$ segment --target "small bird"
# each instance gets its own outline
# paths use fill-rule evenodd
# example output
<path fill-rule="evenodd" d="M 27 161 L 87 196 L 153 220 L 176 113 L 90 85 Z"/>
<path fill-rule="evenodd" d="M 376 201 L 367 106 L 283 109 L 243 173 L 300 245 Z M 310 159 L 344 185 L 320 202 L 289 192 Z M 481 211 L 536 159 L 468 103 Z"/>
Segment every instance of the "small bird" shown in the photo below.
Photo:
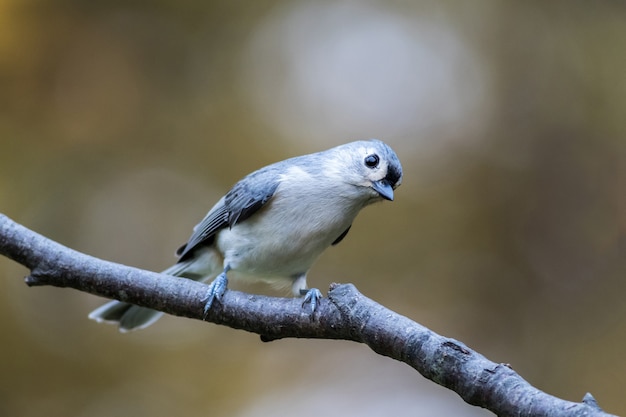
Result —
<path fill-rule="evenodd" d="M 318 289 L 307 289 L 306 276 L 312 265 L 326 248 L 343 240 L 360 210 L 375 202 L 394 199 L 394 190 L 402 182 L 402 168 L 396 153 L 381 140 L 372 139 L 347 143 L 321 152 L 295 157 L 269 165 L 251 173 L 235 184 L 229 192 L 218 201 L 193 231 L 187 243 L 177 250 L 178 262 L 162 273 L 170 275 L 205 281 L 213 279 L 206 293 L 205 316 L 215 301 L 219 302 L 227 288 L 228 274 L 233 274 L 238 278 L 291 286 L 294 296 L 304 296 L 303 306 L 309 303 L 313 312 L 322 296 Z M 145 328 L 160 318 L 165 313 L 123 302 L 111 301 L 90 313 L 89 318 L 101 322 L 117 324 L 122 332 Z"/>

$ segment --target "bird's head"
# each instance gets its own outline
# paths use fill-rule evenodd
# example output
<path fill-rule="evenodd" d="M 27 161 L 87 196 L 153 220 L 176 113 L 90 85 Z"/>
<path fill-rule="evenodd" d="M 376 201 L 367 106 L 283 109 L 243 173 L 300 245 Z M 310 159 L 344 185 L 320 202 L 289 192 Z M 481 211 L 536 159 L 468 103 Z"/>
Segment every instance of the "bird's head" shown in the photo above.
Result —
<path fill-rule="evenodd" d="M 386 144 L 379 140 L 373 139 L 365 141 L 358 141 L 339 146 L 330 150 L 335 155 L 333 171 L 335 175 L 343 177 L 344 181 L 359 188 L 360 192 L 365 192 L 371 200 L 385 199 L 392 201 L 394 197 L 394 191 L 402 182 L 402 166 L 395 152 Z"/>

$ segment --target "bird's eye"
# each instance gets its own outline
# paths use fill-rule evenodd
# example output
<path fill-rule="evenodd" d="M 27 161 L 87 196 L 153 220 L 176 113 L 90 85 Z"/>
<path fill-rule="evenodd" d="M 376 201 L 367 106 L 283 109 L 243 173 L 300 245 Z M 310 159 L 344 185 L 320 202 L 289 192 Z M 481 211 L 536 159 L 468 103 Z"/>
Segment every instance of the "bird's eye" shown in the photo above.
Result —
<path fill-rule="evenodd" d="M 374 168 L 378 166 L 379 162 L 379 156 L 375 154 L 371 154 L 366 157 L 364 161 L 365 165 L 370 168 Z"/>

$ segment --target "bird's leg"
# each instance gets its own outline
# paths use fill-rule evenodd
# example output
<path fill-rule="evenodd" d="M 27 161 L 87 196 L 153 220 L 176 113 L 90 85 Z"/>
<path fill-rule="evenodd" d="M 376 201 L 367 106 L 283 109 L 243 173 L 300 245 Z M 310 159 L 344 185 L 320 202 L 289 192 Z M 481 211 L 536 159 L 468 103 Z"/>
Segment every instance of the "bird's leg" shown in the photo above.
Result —
<path fill-rule="evenodd" d="M 205 320 L 214 301 L 216 300 L 219 302 L 224 294 L 227 288 L 228 283 L 227 272 L 231 269 L 230 265 L 226 265 L 222 273 L 219 274 L 209 285 L 206 296 L 202 299 L 205 303 L 203 320 L 204 318 Z"/>
<path fill-rule="evenodd" d="M 310 304 L 311 308 L 311 313 L 314 313 L 317 308 L 322 297 L 321 292 L 315 288 L 311 289 L 307 289 L 306 277 L 306 273 L 294 276 L 294 279 L 292 287 L 292 291 L 295 296 L 303 296 L 302 308 L 304 308 L 306 304 Z"/>
<path fill-rule="evenodd" d="M 303 309 L 306 304 L 310 304 L 311 308 L 311 313 L 314 313 L 319 303 L 322 298 L 322 294 L 319 289 L 315 288 L 309 289 L 300 289 L 300 295 L 304 296 L 302 304 Z"/>

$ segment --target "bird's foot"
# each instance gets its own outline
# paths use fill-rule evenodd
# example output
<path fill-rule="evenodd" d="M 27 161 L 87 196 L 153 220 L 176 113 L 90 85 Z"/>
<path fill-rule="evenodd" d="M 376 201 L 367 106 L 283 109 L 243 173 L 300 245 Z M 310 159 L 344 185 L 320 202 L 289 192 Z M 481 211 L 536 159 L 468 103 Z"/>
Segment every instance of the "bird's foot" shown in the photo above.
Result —
<path fill-rule="evenodd" d="M 309 289 L 300 289 L 300 293 L 304 298 L 302 304 L 303 309 L 306 304 L 310 304 L 311 308 L 311 315 L 315 312 L 319 303 L 322 298 L 322 293 L 316 288 Z"/>
<path fill-rule="evenodd" d="M 227 272 L 223 272 L 215 278 L 209 285 L 206 296 L 202 299 L 205 303 L 203 319 L 205 320 L 212 305 L 214 301 L 220 302 L 227 288 L 228 280 L 226 273 Z"/>

